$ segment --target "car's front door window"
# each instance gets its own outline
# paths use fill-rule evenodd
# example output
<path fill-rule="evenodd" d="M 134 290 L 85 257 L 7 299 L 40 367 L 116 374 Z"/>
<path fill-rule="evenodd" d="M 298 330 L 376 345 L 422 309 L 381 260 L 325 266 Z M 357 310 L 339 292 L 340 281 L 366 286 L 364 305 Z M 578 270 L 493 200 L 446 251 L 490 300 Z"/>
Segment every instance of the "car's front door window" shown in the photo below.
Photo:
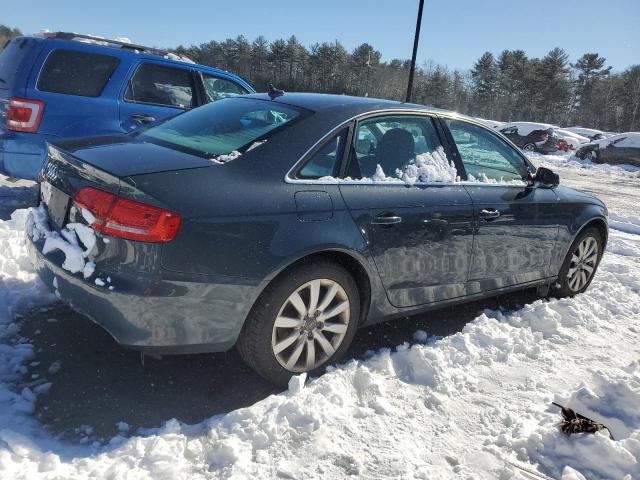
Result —
<path fill-rule="evenodd" d="M 444 119 L 455 142 L 467 175 L 467 180 L 492 183 L 521 181 L 527 177 L 527 166 L 521 155 L 505 142 L 491 132 L 479 126 L 463 121 L 451 119 Z"/>

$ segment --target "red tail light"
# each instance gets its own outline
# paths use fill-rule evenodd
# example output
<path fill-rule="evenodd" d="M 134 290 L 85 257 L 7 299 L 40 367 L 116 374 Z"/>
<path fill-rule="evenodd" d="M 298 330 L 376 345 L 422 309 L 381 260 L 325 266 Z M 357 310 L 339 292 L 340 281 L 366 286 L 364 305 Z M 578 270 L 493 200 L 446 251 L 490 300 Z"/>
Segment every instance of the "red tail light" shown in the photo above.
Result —
<path fill-rule="evenodd" d="M 96 230 L 114 236 L 127 239 L 149 242 L 169 242 L 177 235 L 181 222 L 181 218 L 179 214 L 147 204 L 122 198 L 107 192 L 90 187 L 84 187 L 75 194 L 74 202 L 81 208 L 87 209 L 96 219 L 91 226 Z"/>
<path fill-rule="evenodd" d="M 16 98 L 10 99 L 7 114 L 7 129 L 22 132 L 36 132 L 39 126 L 44 108 L 43 102 L 39 100 Z"/>

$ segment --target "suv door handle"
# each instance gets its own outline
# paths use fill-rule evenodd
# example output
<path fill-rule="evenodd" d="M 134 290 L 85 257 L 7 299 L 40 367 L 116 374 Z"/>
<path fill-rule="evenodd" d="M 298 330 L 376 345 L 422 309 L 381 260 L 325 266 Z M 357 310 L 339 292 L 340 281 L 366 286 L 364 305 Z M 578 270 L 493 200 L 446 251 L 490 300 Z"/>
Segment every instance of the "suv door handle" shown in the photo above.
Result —
<path fill-rule="evenodd" d="M 155 117 L 149 115 L 141 114 L 134 114 L 130 116 L 133 120 L 145 123 L 155 122 Z"/>
<path fill-rule="evenodd" d="M 389 225 L 394 224 L 401 223 L 402 217 L 391 214 L 382 214 L 373 218 L 371 222 L 372 224 Z"/>
<path fill-rule="evenodd" d="M 490 208 L 489 209 L 485 209 L 481 210 L 479 214 L 480 218 L 481 218 L 488 221 L 493 220 L 499 217 L 500 217 L 500 211 L 496 209 Z"/>

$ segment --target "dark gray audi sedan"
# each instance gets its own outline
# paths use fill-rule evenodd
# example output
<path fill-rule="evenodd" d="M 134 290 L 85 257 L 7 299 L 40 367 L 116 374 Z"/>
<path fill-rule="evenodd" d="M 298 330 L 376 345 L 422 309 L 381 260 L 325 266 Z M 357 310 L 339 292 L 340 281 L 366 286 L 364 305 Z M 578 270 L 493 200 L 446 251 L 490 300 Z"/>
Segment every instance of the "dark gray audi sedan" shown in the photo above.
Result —
<path fill-rule="evenodd" d="M 536 169 L 506 137 L 462 115 L 397 102 L 341 96 L 273 92 L 220 100 L 132 134 L 61 142 L 50 146 L 40 177 L 42 204 L 31 211 L 28 227 L 30 253 L 42 279 L 65 301 L 100 324 L 122 345 L 153 354 L 225 351 L 235 346 L 249 365 L 272 382 L 282 384 L 299 372 L 317 373 L 342 357 L 359 326 L 519 289 L 537 287 L 558 297 L 582 293 L 592 280 L 607 242 L 607 209 L 594 197 L 558 185 L 558 176 L 546 168 Z"/>

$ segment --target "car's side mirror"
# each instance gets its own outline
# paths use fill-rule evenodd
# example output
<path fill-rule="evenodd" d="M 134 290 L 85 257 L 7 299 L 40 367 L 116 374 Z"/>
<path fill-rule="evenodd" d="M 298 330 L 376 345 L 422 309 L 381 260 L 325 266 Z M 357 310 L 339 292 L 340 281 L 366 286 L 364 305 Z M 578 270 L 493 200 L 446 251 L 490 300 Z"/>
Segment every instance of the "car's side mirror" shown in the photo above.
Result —
<path fill-rule="evenodd" d="M 551 170 L 547 168 L 543 167 L 539 167 L 536 171 L 534 181 L 544 187 L 551 188 L 558 186 L 560 182 L 559 175 Z"/>

